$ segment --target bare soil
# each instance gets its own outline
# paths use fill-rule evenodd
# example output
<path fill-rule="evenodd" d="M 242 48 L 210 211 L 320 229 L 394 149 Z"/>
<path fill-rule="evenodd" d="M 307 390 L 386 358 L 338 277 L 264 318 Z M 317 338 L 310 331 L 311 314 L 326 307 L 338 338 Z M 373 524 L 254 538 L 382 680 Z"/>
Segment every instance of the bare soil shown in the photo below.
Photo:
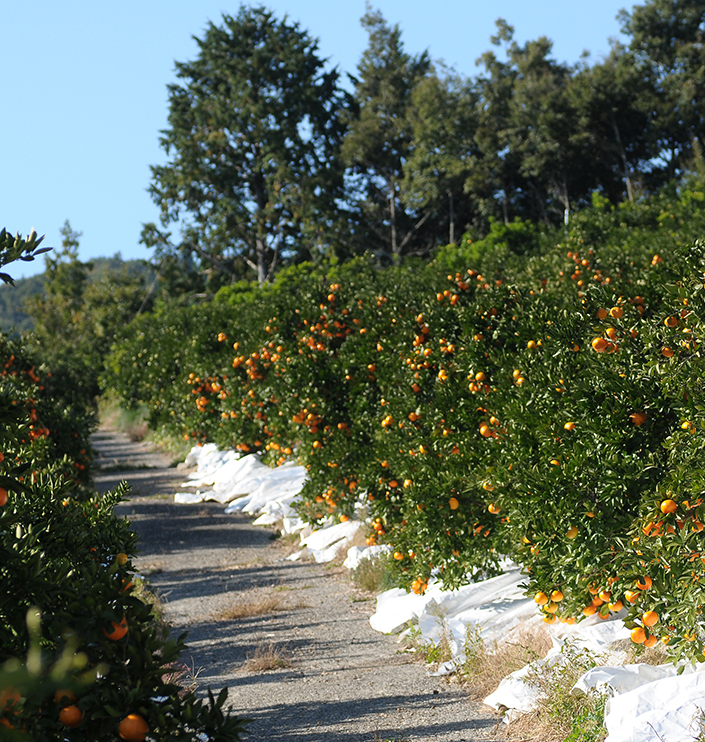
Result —
<path fill-rule="evenodd" d="M 163 601 L 165 616 L 175 633 L 188 632 L 188 652 L 184 660 L 197 676 L 198 690 L 229 688 L 229 703 L 235 713 L 252 719 L 247 740 L 281 742 L 468 742 L 506 739 L 490 709 L 469 699 L 461 689 L 443 679 L 429 677 L 425 667 L 402 649 L 394 637 L 373 632 L 368 621 L 376 606 L 373 597 L 354 588 L 344 568 L 284 560 L 291 551 L 270 529 L 253 526 L 247 515 L 224 515 L 223 506 L 212 502 L 193 505 L 176 504 L 173 497 L 186 473 L 170 466 L 170 457 L 154 452 L 144 443 L 133 443 L 123 434 L 101 430 L 92 439 L 98 453 L 96 487 L 103 492 L 125 478 L 133 487 L 132 497 L 117 508 L 117 515 L 128 518 L 141 539 L 137 567 Z"/>

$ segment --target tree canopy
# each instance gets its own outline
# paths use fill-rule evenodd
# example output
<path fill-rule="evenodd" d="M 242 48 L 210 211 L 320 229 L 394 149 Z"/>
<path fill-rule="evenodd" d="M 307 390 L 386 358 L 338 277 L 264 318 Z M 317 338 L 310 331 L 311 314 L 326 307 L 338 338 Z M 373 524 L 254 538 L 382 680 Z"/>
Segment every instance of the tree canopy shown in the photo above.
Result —
<path fill-rule="evenodd" d="M 236 17 L 224 15 L 221 25 L 209 24 L 203 37 L 196 39 L 200 51 L 196 60 L 175 65 L 180 83 L 169 85 L 169 127 L 162 132 L 161 144 L 169 158 L 168 164 L 152 167 L 151 197 L 160 208 L 162 227 L 177 226 L 177 239 L 154 225 L 145 225 L 143 242 L 157 247 L 159 256 L 201 276 L 203 286 L 210 288 L 242 278 L 254 278 L 263 284 L 279 265 L 322 255 L 331 250 L 330 231 L 336 217 L 336 200 L 342 197 L 343 173 L 338 152 L 343 130 L 338 114 L 345 101 L 336 70 L 327 70 L 317 51 L 317 43 L 298 24 L 276 18 L 266 9 L 242 7 Z"/>
<path fill-rule="evenodd" d="M 481 73 L 468 78 L 431 61 L 428 52 L 412 53 L 405 49 L 400 28 L 368 5 L 361 22 L 369 36 L 348 95 L 342 88 L 339 73 L 318 56 L 317 40 L 285 17 L 280 21 L 267 9 L 242 6 L 236 16 L 224 15 L 220 26 L 210 23 L 199 42 L 197 59 L 176 65 L 178 82 L 169 87 L 169 118 L 161 140 L 169 162 L 152 168 L 151 195 L 161 212 L 161 225 L 144 225 L 143 242 L 155 247 L 161 277 L 178 293 L 208 292 L 241 280 L 267 282 L 281 266 L 307 260 L 336 262 L 366 251 L 376 254 L 379 264 L 398 263 L 410 256 L 425 256 L 442 243 L 455 243 L 464 232 L 482 238 L 496 221 L 509 225 L 517 219 L 547 224 L 566 222 L 597 193 L 613 203 L 636 199 L 685 174 L 699 158 L 705 120 L 705 4 L 696 0 L 648 0 L 619 16 L 629 43 L 612 42 L 610 54 L 592 64 L 587 56 L 573 64 L 557 61 L 546 36 L 519 44 L 508 21 L 498 20 L 492 48 L 480 57 Z"/>

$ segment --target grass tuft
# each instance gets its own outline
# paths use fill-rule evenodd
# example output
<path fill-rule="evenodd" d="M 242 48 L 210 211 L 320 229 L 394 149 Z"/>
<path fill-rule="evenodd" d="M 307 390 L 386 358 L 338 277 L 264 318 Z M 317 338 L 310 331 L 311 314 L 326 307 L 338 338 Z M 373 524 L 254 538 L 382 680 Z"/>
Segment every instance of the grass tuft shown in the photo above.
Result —
<path fill-rule="evenodd" d="M 234 620 L 259 616 L 270 614 L 279 611 L 285 610 L 284 598 L 278 594 L 269 594 L 257 597 L 248 597 L 246 593 L 240 593 L 236 604 L 223 608 L 213 615 L 213 620 L 220 621 Z"/>
<path fill-rule="evenodd" d="M 520 717 L 508 726 L 508 739 L 524 742 L 602 742 L 607 734 L 604 725 L 604 708 L 608 695 L 594 691 L 586 695 L 571 695 L 571 689 L 582 674 L 601 663 L 601 659 L 587 651 L 566 643 L 561 651 L 566 656 L 566 662 L 547 667 L 538 668 L 529 674 L 527 679 L 538 691 L 539 696 L 535 710 Z"/>
<path fill-rule="evenodd" d="M 359 589 L 372 593 L 380 593 L 397 586 L 393 572 L 391 568 L 391 557 L 387 554 L 382 554 L 375 558 L 363 559 L 360 563 L 357 569 L 351 571 L 350 576 L 353 582 Z"/>
<path fill-rule="evenodd" d="M 245 665 L 246 669 L 251 672 L 260 673 L 266 671 L 291 667 L 291 663 L 288 650 L 283 646 L 271 642 L 257 646 L 253 653 L 249 655 Z"/>
<path fill-rule="evenodd" d="M 495 642 L 489 646 L 483 641 L 479 627 L 467 625 L 464 647 L 465 661 L 459 668 L 459 676 L 463 684 L 470 692 L 473 698 L 481 700 L 494 691 L 506 676 L 522 668 L 531 662 L 544 657 L 552 645 L 550 637 L 543 626 L 523 624 L 513 630 L 500 642 Z"/>

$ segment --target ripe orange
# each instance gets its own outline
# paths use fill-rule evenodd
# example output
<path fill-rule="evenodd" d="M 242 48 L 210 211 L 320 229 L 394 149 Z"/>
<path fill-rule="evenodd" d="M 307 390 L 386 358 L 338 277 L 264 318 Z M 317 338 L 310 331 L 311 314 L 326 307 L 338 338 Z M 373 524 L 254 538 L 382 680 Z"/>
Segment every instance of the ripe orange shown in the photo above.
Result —
<path fill-rule="evenodd" d="M 615 612 L 619 612 L 624 606 L 623 607 L 623 602 L 620 600 L 616 600 L 618 601 L 608 603 L 608 607 L 610 611 Z"/>
<path fill-rule="evenodd" d="M 551 624 L 555 623 L 557 619 L 555 615 L 550 613 L 543 616 L 543 621 L 549 624 Z"/>
<path fill-rule="evenodd" d="M 339 520 L 341 523 L 346 522 L 350 520 L 350 518 L 348 515 L 344 514 L 340 514 L 339 516 Z"/>
<path fill-rule="evenodd" d="M 641 627 L 636 627 L 631 630 L 631 638 L 632 642 L 639 644 L 643 644 L 646 639 L 646 635 L 644 629 Z"/>
<path fill-rule="evenodd" d="M 591 343 L 592 347 L 596 352 L 600 353 L 604 352 L 608 345 L 608 342 L 604 338 L 598 337 L 593 339 Z"/>
<path fill-rule="evenodd" d="M 564 427 L 565 430 L 571 431 L 575 429 L 576 425 L 574 422 L 569 421 L 565 423 L 563 427 Z"/>
<path fill-rule="evenodd" d="M 609 312 L 612 317 L 618 319 L 622 317 L 623 313 L 623 309 L 620 307 L 612 307 Z"/>
<path fill-rule="evenodd" d="M 10 710 L 20 701 L 21 697 L 20 693 L 12 687 L 0 691 L 0 712 Z"/>
<path fill-rule="evenodd" d="M 55 693 L 54 698 L 55 702 L 59 704 L 64 704 L 62 703 L 70 704 L 76 701 L 76 697 L 73 692 L 67 689 L 58 689 Z"/>
<path fill-rule="evenodd" d="M 117 563 L 121 566 L 123 566 L 127 563 L 128 559 L 127 555 L 125 553 L 121 552 L 116 555 L 116 559 Z"/>
<path fill-rule="evenodd" d="M 395 560 L 400 561 L 404 559 L 404 555 L 402 552 L 396 551 L 395 551 L 393 555 L 393 556 Z"/>
<path fill-rule="evenodd" d="M 659 620 L 659 616 L 655 611 L 651 610 L 644 613 L 642 617 L 642 621 L 644 625 L 650 628 L 656 624 Z"/>
<path fill-rule="evenodd" d="M 592 605 L 586 605 L 582 610 L 583 615 L 588 616 L 594 615 L 596 612 L 596 608 Z"/>
<path fill-rule="evenodd" d="M 7 491 L 3 488 L 0 487 L 0 507 L 4 506 L 7 503 L 8 497 Z"/>
<path fill-rule="evenodd" d="M 635 412 L 630 415 L 630 419 L 631 419 L 635 426 L 641 426 L 645 422 L 646 418 L 646 413 L 642 412 Z"/>
<path fill-rule="evenodd" d="M 566 533 L 567 538 L 569 539 L 573 539 L 577 537 L 578 533 L 578 528 L 575 526 L 570 526 Z"/>
<path fill-rule="evenodd" d="M 544 592 L 540 592 L 535 595 L 534 600 L 537 605 L 542 606 L 546 605 L 549 601 L 548 595 Z"/>
<path fill-rule="evenodd" d="M 488 511 L 493 514 L 498 514 L 500 511 L 499 507 L 494 503 L 490 503 L 488 507 Z"/>
<path fill-rule="evenodd" d="M 639 599 L 640 595 L 639 593 L 631 590 L 627 590 L 626 592 L 625 590 L 625 597 L 627 601 L 633 604 L 634 603 Z"/>
<path fill-rule="evenodd" d="M 657 637 L 653 635 L 651 635 L 645 639 L 644 644 L 645 647 L 650 648 L 656 645 L 658 641 Z"/>
<path fill-rule="evenodd" d="M 652 585 L 652 579 L 648 576 L 644 576 L 637 579 L 636 583 L 636 587 L 640 590 L 645 591 L 649 589 Z"/>
<path fill-rule="evenodd" d="M 59 717 L 62 724 L 71 728 L 78 727 L 83 717 L 83 713 L 76 705 L 70 705 L 60 710 Z"/>
<path fill-rule="evenodd" d="M 106 629 L 103 630 L 106 636 L 113 641 L 117 641 L 123 638 L 128 632 L 128 625 L 125 617 L 119 623 L 112 621 L 110 630 Z"/>
<path fill-rule="evenodd" d="M 674 351 L 669 347 L 664 347 L 661 352 L 664 357 L 669 358 L 673 357 L 674 353 Z"/>
<path fill-rule="evenodd" d="M 552 602 L 557 603 L 561 602 L 564 598 L 563 592 L 559 590 L 555 590 L 551 592 L 550 598 Z"/>
<path fill-rule="evenodd" d="M 598 597 L 604 602 L 609 602 L 611 599 L 611 594 L 609 591 L 603 590 L 598 593 Z"/>
<path fill-rule="evenodd" d="M 669 316 L 664 320 L 664 324 L 666 327 L 673 328 L 677 326 L 678 324 L 678 318 L 674 316 Z"/>
<path fill-rule="evenodd" d="M 599 320 L 604 320 L 607 316 L 608 313 L 606 309 L 601 307 L 597 310 L 596 315 Z"/>
<path fill-rule="evenodd" d="M 455 510 L 459 508 L 459 502 L 456 497 L 451 497 L 449 500 L 449 505 L 451 510 Z"/>
<path fill-rule="evenodd" d="M 143 742 L 149 730 L 149 728 L 145 720 L 139 714 L 130 714 L 120 722 L 118 728 L 119 736 L 127 742 Z"/>
<path fill-rule="evenodd" d="M 678 507 L 677 503 L 671 499 L 667 499 L 662 501 L 660 505 L 660 509 L 663 514 L 670 514 L 675 513 Z"/>

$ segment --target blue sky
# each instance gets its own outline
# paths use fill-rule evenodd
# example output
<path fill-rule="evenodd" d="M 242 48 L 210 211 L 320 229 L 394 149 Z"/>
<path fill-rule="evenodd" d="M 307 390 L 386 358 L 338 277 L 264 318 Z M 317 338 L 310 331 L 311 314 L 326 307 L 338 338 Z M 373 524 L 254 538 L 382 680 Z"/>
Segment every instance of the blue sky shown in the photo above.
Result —
<path fill-rule="evenodd" d="M 119 3 L 82 0 L 6 0 L 0 8 L 0 26 L 3 36 L 0 75 L 3 109 L 0 119 L 0 226 L 25 234 L 33 227 L 46 236 L 45 245 L 59 246 L 59 230 L 67 218 L 74 229 L 81 231 L 81 259 L 121 253 L 124 258 L 149 258 L 149 251 L 138 244 L 142 223 L 158 219 L 158 214 L 146 191 L 150 180 L 149 166 L 166 161 L 157 139 L 167 120 L 167 84 L 174 81 L 174 61 L 192 60 L 198 51 L 192 36 L 200 36 L 208 21 L 218 22 L 223 13 L 236 14 L 241 3 L 224 0 L 124 0 Z M 547 0 L 434 0 L 380 0 L 372 3 L 390 23 L 399 23 L 407 50 L 413 53 L 428 49 L 433 59 L 442 59 L 462 74 L 475 74 L 474 60 L 489 47 L 495 19 L 502 17 L 515 26 L 517 42 L 545 35 L 554 40 L 554 54 L 559 61 L 576 62 L 585 49 L 597 60 L 609 50 L 608 37 L 619 37 L 618 11 L 633 4 L 614 0 L 595 0 L 591 3 Z M 368 40 L 358 21 L 365 11 L 365 0 L 272 0 L 264 4 L 281 17 L 286 14 L 319 39 L 321 55 L 344 71 L 353 72 Z M 17 278 L 44 270 L 42 260 L 12 266 L 10 272 Z"/>

